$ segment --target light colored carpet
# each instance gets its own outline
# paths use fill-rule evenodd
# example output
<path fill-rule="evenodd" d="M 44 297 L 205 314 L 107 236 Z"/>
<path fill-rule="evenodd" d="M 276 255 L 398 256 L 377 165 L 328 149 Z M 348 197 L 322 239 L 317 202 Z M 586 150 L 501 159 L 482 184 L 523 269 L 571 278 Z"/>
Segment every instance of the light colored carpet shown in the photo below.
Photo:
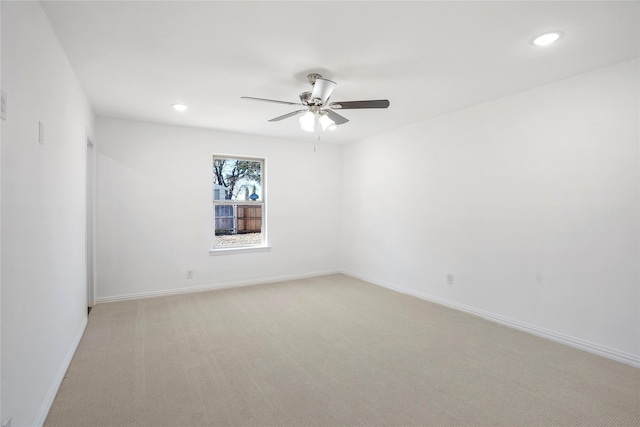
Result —
<path fill-rule="evenodd" d="M 46 421 L 46 426 L 273 426 L 458 426 L 463 425 L 548 426 L 573 425 L 577 426 L 640 425 L 640 370 L 415 298 L 337 274 L 319 278 L 97 305 L 91 312 L 89 324 Z"/>

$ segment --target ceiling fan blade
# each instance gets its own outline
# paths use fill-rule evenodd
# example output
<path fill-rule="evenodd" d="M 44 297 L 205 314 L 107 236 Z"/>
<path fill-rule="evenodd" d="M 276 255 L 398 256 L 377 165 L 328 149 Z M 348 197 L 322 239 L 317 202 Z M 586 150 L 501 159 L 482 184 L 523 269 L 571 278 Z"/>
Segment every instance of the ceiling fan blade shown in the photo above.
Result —
<path fill-rule="evenodd" d="M 249 97 L 244 96 L 240 99 L 245 99 L 261 101 L 266 102 L 277 103 L 291 105 L 304 105 L 300 103 L 299 103 L 283 101 L 268 99 L 263 98 Z"/>
<path fill-rule="evenodd" d="M 320 100 L 322 106 L 327 101 L 335 87 L 338 84 L 327 79 L 317 78 L 314 83 L 312 92 L 310 98 L 311 101 L 318 99 Z"/>
<path fill-rule="evenodd" d="M 333 111 L 328 109 L 322 111 L 325 111 L 329 117 L 336 125 L 340 125 L 348 122 L 349 120 Z"/>
<path fill-rule="evenodd" d="M 329 104 L 329 108 L 336 109 L 356 109 L 379 108 L 388 108 L 390 104 L 388 100 L 368 100 L 364 101 L 351 101 L 337 102 L 333 102 Z"/>
<path fill-rule="evenodd" d="M 267 121 L 271 122 L 278 121 L 297 115 L 305 112 L 309 110 L 304 109 L 302 110 L 300 110 L 289 113 L 269 120 Z"/>

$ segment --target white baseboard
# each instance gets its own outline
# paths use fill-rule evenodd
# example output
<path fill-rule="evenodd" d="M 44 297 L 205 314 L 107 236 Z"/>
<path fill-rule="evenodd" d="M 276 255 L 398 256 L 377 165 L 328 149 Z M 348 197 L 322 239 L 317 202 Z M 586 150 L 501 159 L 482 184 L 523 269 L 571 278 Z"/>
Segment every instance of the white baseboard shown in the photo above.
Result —
<path fill-rule="evenodd" d="M 640 357 L 638 356 L 592 343 L 554 331 L 539 327 L 471 307 L 401 287 L 394 284 L 384 283 L 368 277 L 355 273 L 347 271 L 342 271 L 341 273 L 385 288 L 407 294 L 461 311 L 476 315 L 491 321 L 541 337 L 604 357 L 616 361 L 640 368 Z"/>
<path fill-rule="evenodd" d="M 297 280 L 325 276 L 339 273 L 340 271 L 332 270 L 330 271 L 325 271 L 302 274 L 298 275 L 276 276 L 264 279 L 255 279 L 197 286 L 192 287 L 153 291 L 114 296 L 96 298 L 96 303 L 103 303 L 147 298 L 197 292 L 220 289 L 247 286 L 285 281 Z"/>
<path fill-rule="evenodd" d="M 51 408 L 57 393 L 60 387 L 68 369 L 88 323 L 88 317 L 85 317 L 81 324 L 77 333 L 63 360 L 63 361 L 51 385 L 39 412 L 36 417 L 36 421 L 35 425 L 41 427 L 43 426 Z"/>

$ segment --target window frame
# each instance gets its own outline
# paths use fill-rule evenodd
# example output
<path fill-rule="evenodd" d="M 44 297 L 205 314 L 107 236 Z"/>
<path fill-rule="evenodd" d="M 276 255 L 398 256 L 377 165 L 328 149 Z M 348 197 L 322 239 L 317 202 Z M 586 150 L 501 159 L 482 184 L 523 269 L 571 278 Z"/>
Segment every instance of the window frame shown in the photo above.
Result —
<path fill-rule="evenodd" d="M 212 187 L 211 198 L 212 196 L 213 241 L 209 253 L 215 255 L 268 251 L 270 247 L 267 242 L 267 190 L 266 175 L 267 159 L 264 157 L 258 157 L 241 155 L 221 154 L 213 154 L 211 167 L 212 177 L 211 183 Z M 260 163 L 260 198 L 256 200 L 240 201 L 242 200 L 229 200 L 225 199 L 219 200 L 215 200 L 216 180 L 214 175 L 213 177 L 215 161 L 221 159 L 242 160 L 256 162 Z M 250 244 L 227 246 L 216 246 L 216 205 L 227 206 L 239 206 L 244 205 L 257 206 L 261 206 L 261 242 L 258 244 Z M 236 207 L 233 211 L 236 212 Z"/>

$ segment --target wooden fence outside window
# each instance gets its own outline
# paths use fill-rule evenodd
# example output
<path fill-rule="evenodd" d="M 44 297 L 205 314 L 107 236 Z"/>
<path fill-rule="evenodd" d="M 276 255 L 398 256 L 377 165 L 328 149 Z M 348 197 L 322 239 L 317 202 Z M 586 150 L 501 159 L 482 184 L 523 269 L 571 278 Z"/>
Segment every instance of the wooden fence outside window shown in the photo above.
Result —
<path fill-rule="evenodd" d="M 262 231 L 262 205 L 215 205 L 215 235 L 233 234 L 258 233 Z"/>

